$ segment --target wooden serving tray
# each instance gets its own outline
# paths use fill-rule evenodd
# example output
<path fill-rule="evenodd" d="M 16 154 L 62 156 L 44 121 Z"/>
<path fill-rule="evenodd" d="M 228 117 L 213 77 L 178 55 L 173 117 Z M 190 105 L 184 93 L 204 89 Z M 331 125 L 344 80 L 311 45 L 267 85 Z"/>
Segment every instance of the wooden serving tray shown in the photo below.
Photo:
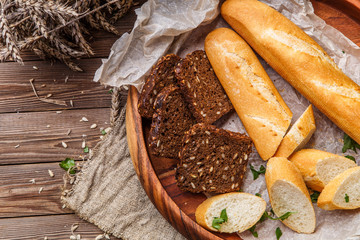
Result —
<path fill-rule="evenodd" d="M 138 103 L 138 93 L 135 87 L 130 87 L 129 92 L 126 110 L 126 126 L 128 143 L 132 160 L 137 174 L 146 192 L 150 199 L 162 215 L 166 218 L 168 222 L 188 239 L 211 239 L 216 240 L 225 239 L 230 240 L 241 239 L 237 234 L 214 233 L 203 228 L 195 222 L 195 211 L 198 205 L 206 199 L 205 195 L 201 194 L 194 194 L 187 192 L 183 192 L 177 187 L 174 175 L 177 160 L 156 157 L 148 154 L 147 142 L 151 121 L 142 119 L 138 112 L 137 101 Z M 333 26 L 342 32 L 359 46 L 360 44 L 360 0 L 326 0 L 318 1 L 312 0 L 316 14 L 324 19 L 329 24 Z"/>

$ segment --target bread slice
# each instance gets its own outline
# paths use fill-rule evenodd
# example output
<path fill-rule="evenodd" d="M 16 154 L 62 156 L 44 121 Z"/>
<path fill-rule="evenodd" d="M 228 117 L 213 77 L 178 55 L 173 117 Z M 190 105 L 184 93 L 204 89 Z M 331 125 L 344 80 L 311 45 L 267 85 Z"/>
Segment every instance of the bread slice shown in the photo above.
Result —
<path fill-rule="evenodd" d="M 197 50 L 187 55 L 183 60 L 179 62 L 175 70 L 178 81 L 183 93 L 185 100 L 188 104 L 191 111 L 197 122 L 201 122 L 211 124 L 233 109 L 232 105 L 224 90 L 214 72 L 204 50 Z"/>
<path fill-rule="evenodd" d="M 217 76 L 229 97 L 247 132 L 253 141 L 260 156 L 263 160 L 267 160 L 274 155 L 287 130 L 291 123 L 292 113 L 284 101 L 249 45 L 235 32 L 227 28 L 218 28 L 208 34 L 205 40 L 205 50 Z"/>
<path fill-rule="evenodd" d="M 338 175 L 325 186 L 323 190 L 319 196 L 317 204 L 321 208 L 326 210 L 343 209 L 353 209 L 360 208 L 360 167 L 355 167 L 347 170 Z"/>
<path fill-rule="evenodd" d="M 305 145 L 310 139 L 316 129 L 315 120 L 314 118 L 312 105 L 309 106 L 305 111 L 290 129 L 281 142 L 278 149 L 274 156 L 275 157 L 283 157 L 287 158 L 294 152 L 304 147 Z"/>
<path fill-rule="evenodd" d="M 295 165 L 300 171 L 307 186 L 312 189 L 321 192 L 326 185 L 335 177 L 339 174 L 346 170 L 358 166 L 355 162 L 347 158 L 338 155 L 323 151 L 314 149 L 304 149 L 295 153 L 291 156 L 289 160 L 295 164 Z"/>
<path fill-rule="evenodd" d="M 138 104 L 138 109 L 141 116 L 147 118 L 151 119 L 154 113 L 154 108 L 153 108 L 156 97 L 159 92 L 166 86 L 173 84 L 177 84 L 175 76 L 174 67 L 181 59 L 180 57 L 174 54 L 169 54 L 162 57 L 153 67 L 148 78 L 147 79 L 139 97 Z"/>
<path fill-rule="evenodd" d="M 180 163 L 177 168 L 175 175 L 179 189 L 196 193 L 203 192 L 221 193 L 235 191 L 239 190 L 245 173 L 247 168 L 248 157 L 252 149 L 252 142 L 250 138 L 245 135 L 216 128 L 215 126 L 199 123 L 191 128 L 186 134 L 183 140 L 183 145 L 180 154 Z"/>
<path fill-rule="evenodd" d="M 164 88 L 157 97 L 154 104 L 155 112 L 153 116 L 149 137 L 149 147 L 151 153 L 157 156 L 172 158 L 178 158 L 179 150 L 180 152 L 182 142 L 181 141 L 185 132 L 196 122 L 189 111 L 183 98 L 179 87 L 171 85 Z"/>
<path fill-rule="evenodd" d="M 275 214 L 279 217 L 288 212 L 294 212 L 288 218 L 282 221 L 286 226 L 299 233 L 310 233 L 314 232 L 316 222 L 314 209 L 307 189 L 301 174 L 294 164 L 285 158 L 279 157 L 276 157 L 269 159 L 265 175 L 266 184 L 272 208 Z"/>
<path fill-rule="evenodd" d="M 242 232 L 250 228 L 257 223 L 263 214 L 266 208 L 266 202 L 261 198 L 251 194 L 240 192 L 234 193 L 228 193 L 215 196 L 210 198 L 206 200 L 197 207 L 195 214 L 196 220 L 200 225 L 209 230 L 229 233 L 238 232 Z M 220 229 L 218 230 L 213 227 L 212 228 L 212 224 L 214 217 L 219 217 L 223 209 L 226 209 L 227 216 L 228 218 L 227 222 L 220 224 Z"/>

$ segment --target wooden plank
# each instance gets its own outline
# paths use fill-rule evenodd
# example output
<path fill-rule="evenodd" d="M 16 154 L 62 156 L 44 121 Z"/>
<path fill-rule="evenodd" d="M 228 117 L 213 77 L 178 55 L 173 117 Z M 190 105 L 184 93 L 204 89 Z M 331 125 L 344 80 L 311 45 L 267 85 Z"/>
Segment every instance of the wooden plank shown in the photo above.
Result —
<path fill-rule="evenodd" d="M 16 165 L 0 166 L 0 218 L 11 217 L 34 216 L 43 215 L 58 214 L 71 213 L 71 211 L 67 209 L 63 209 L 60 200 L 61 192 L 61 188 L 63 185 L 63 177 L 65 170 L 61 169 L 58 163 L 43 163 L 41 164 L 28 164 Z M 54 178 L 49 175 L 48 170 L 51 170 L 54 174 Z M 34 179 L 34 183 L 30 182 Z M 41 192 L 38 191 L 42 188 Z"/>
<path fill-rule="evenodd" d="M 31 163 L 50 162 L 58 162 L 68 157 L 78 158 L 83 151 L 81 148 L 82 140 L 85 139 L 87 146 L 92 147 L 98 142 L 101 135 L 100 128 L 105 128 L 109 127 L 109 120 L 110 108 L 100 108 L 98 109 L 66 110 L 59 114 L 56 111 L 32 113 L 12 113 L 0 114 L 0 131 L 2 135 L 0 143 L 0 165 L 9 164 Z M 89 122 L 80 122 L 81 117 L 86 117 Z M 96 123 L 98 127 L 94 129 L 90 129 L 90 125 Z M 63 140 L 67 145 L 66 149 L 61 145 Z M 70 135 L 66 135 L 69 129 L 72 130 Z M 16 144 L 20 147 L 15 148 Z"/>
<path fill-rule="evenodd" d="M 25 62 L 25 66 L 20 66 L 16 63 L 12 62 L 0 64 L 0 113 L 9 112 L 17 112 L 57 110 L 76 108 L 90 108 L 111 107 L 111 95 L 108 90 L 99 84 L 92 81 L 94 73 L 101 63 L 100 59 L 80 59 L 81 65 L 84 69 L 84 73 L 73 72 L 64 65 L 60 63 L 56 63 L 52 66 L 49 62 L 41 61 Z M 29 81 L 31 78 L 35 79 L 34 84 L 39 95 L 44 97 L 48 94 L 52 94 L 51 98 L 66 101 L 68 107 L 42 102 L 36 98 Z M 73 101 L 74 107 L 71 107 L 70 100 Z M 33 66 L 40 68 L 36 71 Z M 67 84 L 64 80 L 68 77 Z M 40 87 L 45 83 L 46 87 Z"/>
<path fill-rule="evenodd" d="M 104 233 L 94 225 L 83 220 L 73 214 L 66 214 L 68 215 L 48 216 L 31 217 L 19 218 L 10 218 L 0 219 L 0 239 L 9 240 L 43 240 L 45 236 L 50 240 L 61 240 L 68 239 L 71 235 L 71 228 L 72 224 L 79 224 L 78 228 L 75 232 L 75 234 L 80 234 L 82 239 L 93 239 L 100 234 Z M 116 240 L 118 238 L 112 237 L 110 238 Z"/>

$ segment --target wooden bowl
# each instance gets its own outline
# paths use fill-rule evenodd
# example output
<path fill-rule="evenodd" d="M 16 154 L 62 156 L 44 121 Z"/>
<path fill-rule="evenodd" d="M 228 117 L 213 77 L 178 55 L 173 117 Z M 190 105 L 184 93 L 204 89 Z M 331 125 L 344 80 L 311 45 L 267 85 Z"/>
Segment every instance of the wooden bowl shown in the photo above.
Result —
<path fill-rule="evenodd" d="M 203 228 L 195 222 L 195 211 L 198 205 L 207 198 L 202 194 L 194 194 L 187 192 L 183 192 L 177 187 L 174 175 L 177 161 L 173 159 L 161 158 L 149 155 L 147 140 L 151 122 L 145 119 L 142 119 L 138 112 L 137 101 L 138 103 L 138 93 L 135 87 L 130 87 L 128 97 L 126 111 L 126 126 L 128 143 L 134 167 L 143 187 L 150 199 L 162 215 L 166 218 L 168 222 L 188 239 L 209 239 L 218 240 L 222 239 L 233 240 L 238 240 L 241 238 L 236 234 L 214 233 Z M 312 3 L 321 9 L 321 14 L 326 17 L 326 14 L 333 14 L 341 10 L 360 24 L 360 0 L 329 0 L 313 1 Z M 345 29 L 344 24 L 352 29 L 355 23 L 348 19 L 340 12 L 340 17 L 336 16 L 341 20 L 331 23 L 335 28 L 338 23 L 339 29 Z M 331 8 L 324 4 L 336 5 L 337 9 Z M 358 45 L 360 40 L 356 38 Z M 355 29 L 359 29 L 357 25 Z"/>

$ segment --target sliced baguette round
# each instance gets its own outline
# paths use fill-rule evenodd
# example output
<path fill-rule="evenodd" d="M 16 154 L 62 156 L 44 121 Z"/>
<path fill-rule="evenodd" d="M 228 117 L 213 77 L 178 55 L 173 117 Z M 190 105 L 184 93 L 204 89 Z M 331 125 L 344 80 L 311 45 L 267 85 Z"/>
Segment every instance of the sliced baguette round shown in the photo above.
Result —
<path fill-rule="evenodd" d="M 272 208 L 275 214 L 279 217 L 288 212 L 294 212 L 288 218 L 282 221 L 286 226 L 299 233 L 312 233 L 315 229 L 316 222 L 314 209 L 307 189 L 301 174 L 294 164 L 285 158 L 279 157 L 269 158 L 265 175 L 265 178 Z"/>
<path fill-rule="evenodd" d="M 360 167 L 355 167 L 347 170 L 338 175 L 331 181 L 327 184 L 319 196 L 317 204 L 321 208 L 325 210 L 344 209 L 353 209 L 360 208 Z"/>
<path fill-rule="evenodd" d="M 266 208 L 266 202 L 261 198 L 251 194 L 240 192 L 233 192 L 219 195 L 212 197 L 206 200 L 197 207 L 195 214 L 197 223 L 209 230 L 229 233 L 238 232 L 242 232 L 248 229 L 257 223 L 263 214 Z M 212 227 L 212 222 L 215 217 L 220 217 L 220 214 L 223 209 L 225 209 L 228 217 L 228 221 L 220 225 L 220 229 L 218 230 Z"/>
<path fill-rule="evenodd" d="M 287 158 L 294 152 L 304 147 L 305 145 L 310 139 L 316 129 L 315 120 L 314 118 L 312 105 L 309 106 L 294 124 L 290 129 L 281 142 L 274 156 L 275 157 L 283 157 Z"/>
<path fill-rule="evenodd" d="M 323 151 L 314 149 L 303 149 L 293 154 L 289 159 L 300 171 L 302 175 L 307 186 L 312 189 L 321 192 L 325 186 L 327 184 L 335 177 L 339 174 L 346 170 L 358 166 L 355 162 L 347 158 L 338 155 Z"/>

